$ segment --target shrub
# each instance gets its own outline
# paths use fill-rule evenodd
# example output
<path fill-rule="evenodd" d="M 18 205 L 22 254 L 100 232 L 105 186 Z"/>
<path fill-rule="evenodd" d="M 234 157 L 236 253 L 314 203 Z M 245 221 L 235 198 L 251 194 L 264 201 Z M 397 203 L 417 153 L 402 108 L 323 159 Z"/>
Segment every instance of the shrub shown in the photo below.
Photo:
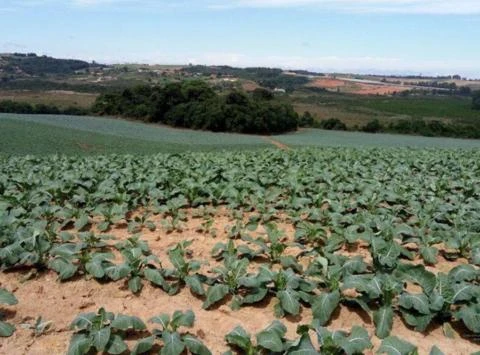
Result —
<path fill-rule="evenodd" d="M 347 129 L 346 125 L 341 121 L 339 119 L 331 118 L 332 119 L 322 120 L 319 125 L 319 128 L 327 130 L 337 130 L 346 131 Z"/>
<path fill-rule="evenodd" d="M 376 133 L 382 130 L 383 128 L 383 127 L 379 121 L 378 119 L 376 119 L 369 121 L 362 129 L 362 131 L 370 133 Z"/>

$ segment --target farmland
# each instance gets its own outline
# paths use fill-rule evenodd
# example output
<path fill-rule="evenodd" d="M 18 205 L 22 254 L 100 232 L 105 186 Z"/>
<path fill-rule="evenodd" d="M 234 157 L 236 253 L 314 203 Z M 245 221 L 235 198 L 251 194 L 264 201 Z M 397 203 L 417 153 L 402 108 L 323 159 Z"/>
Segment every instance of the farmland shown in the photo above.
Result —
<path fill-rule="evenodd" d="M 304 129 L 294 133 L 268 137 L 237 134 L 227 134 L 171 128 L 166 126 L 149 124 L 111 118 L 50 115 L 22 115 L 0 114 L 0 153 L 12 155 L 32 154 L 37 155 L 61 153 L 71 155 L 128 154 L 139 154 L 172 153 L 190 151 L 233 150 L 258 149 L 272 147 L 272 140 L 290 147 L 406 147 L 429 148 L 480 148 L 480 140 L 468 140 L 444 138 L 419 137 L 387 134 L 371 134 L 356 132 L 342 132 L 313 129 Z"/>
<path fill-rule="evenodd" d="M 180 354 L 186 347 L 194 354 L 218 354 L 231 349 L 246 353 L 344 353 L 429 354 L 449 353 L 468 354 L 478 351 L 480 284 L 480 231 L 478 221 L 480 210 L 480 154 L 478 150 L 444 150 L 367 148 L 361 149 L 335 147 L 301 149 L 142 155 L 78 156 L 14 156 L 0 158 L 0 263 L 2 267 L 0 299 L 5 316 L 0 331 L 9 336 L 1 341 L 1 353 L 61 353 L 82 354 L 94 349 L 114 354 L 129 351 Z"/>
<path fill-rule="evenodd" d="M 471 99 L 459 97 L 412 97 L 362 96 L 324 92 L 320 92 L 297 91 L 289 99 L 299 112 L 309 111 L 319 119 L 338 118 L 350 128 L 362 125 L 374 118 L 378 119 L 385 124 L 398 121 L 400 119 L 414 119 L 439 120 L 446 123 L 467 124 L 476 124 L 480 119 L 480 112 L 471 109 Z"/>
<path fill-rule="evenodd" d="M 88 155 L 93 154 L 150 154 L 162 152 L 180 152 L 190 150 L 252 149 L 270 146 L 262 137 L 236 134 L 217 134 L 209 132 L 176 129 L 165 126 L 146 124 L 117 119 L 94 117 L 85 117 L 54 115 L 18 115 L 0 114 L 0 152 L 8 154 L 51 154 L 55 153 Z"/>

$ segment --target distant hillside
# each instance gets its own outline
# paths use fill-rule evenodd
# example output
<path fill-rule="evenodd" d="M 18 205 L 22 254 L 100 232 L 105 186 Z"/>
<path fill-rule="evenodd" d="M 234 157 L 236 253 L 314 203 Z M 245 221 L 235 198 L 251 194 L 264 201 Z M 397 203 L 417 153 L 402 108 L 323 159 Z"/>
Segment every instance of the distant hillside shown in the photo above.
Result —
<path fill-rule="evenodd" d="M 214 76 L 218 78 L 237 78 L 254 81 L 261 86 L 272 89 L 279 88 L 284 89 L 288 92 L 292 92 L 296 89 L 308 83 L 309 79 L 307 76 L 286 74 L 282 69 L 274 68 L 257 67 L 243 68 L 238 68 L 227 66 L 212 66 L 196 65 L 183 68 L 183 70 L 191 75 Z"/>
<path fill-rule="evenodd" d="M 12 54 L 0 54 L 0 74 L 19 76 L 30 76 L 59 75 L 68 75 L 76 73 L 76 72 L 89 69 L 93 67 L 97 68 L 104 66 L 94 63 L 90 63 L 81 60 L 65 59 L 59 59 L 46 56 L 39 56 L 33 53 L 24 54 L 22 53 L 14 53 Z"/>

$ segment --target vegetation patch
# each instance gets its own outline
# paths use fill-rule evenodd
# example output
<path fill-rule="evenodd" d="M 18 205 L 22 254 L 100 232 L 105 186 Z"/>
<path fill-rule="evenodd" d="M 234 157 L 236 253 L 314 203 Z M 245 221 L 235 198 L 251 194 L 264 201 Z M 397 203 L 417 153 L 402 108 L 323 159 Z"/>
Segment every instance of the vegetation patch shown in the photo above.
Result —
<path fill-rule="evenodd" d="M 119 115 L 127 117 L 133 117 L 151 122 L 159 122 L 178 127 L 208 130 L 219 132 L 231 132 L 257 134 L 265 134 L 280 133 L 297 130 L 298 116 L 291 105 L 277 101 L 269 91 L 262 89 L 255 90 L 252 95 L 235 91 L 222 95 L 217 94 L 209 85 L 202 81 L 185 81 L 180 83 L 172 83 L 162 87 L 143 86 L 125 90 L 121 93 L 101 95 L 96 101 L 92 109 L 94 113 L 102 115 Z"/>

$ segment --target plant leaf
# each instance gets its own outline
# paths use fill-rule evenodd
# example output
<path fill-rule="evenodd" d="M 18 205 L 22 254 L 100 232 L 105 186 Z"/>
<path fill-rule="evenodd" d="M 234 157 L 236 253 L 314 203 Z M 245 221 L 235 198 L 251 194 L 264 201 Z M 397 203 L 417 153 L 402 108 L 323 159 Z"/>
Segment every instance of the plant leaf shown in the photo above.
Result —
<path fill-rule="evenodd" d="M 192 275 L 194 276 L 186 276 L 185 278 L 185 282 L 194 294 L 202 296 L 205 295 L 205 291 L 202 283 L 197 275 Z"/>
<path fill-rule="evenodd" d="M 177 327 L 181 326 L 188 327 L 192 327 L 194 323 L 195 319 L 195 317 L 194 313 L 190 310 L 184 312 L 179 311 L 175 311 L 172 316 L 171 322 L 172 326 Z"/>
<path fill-rule="evenodd" d="M 206 299 L 202 306 L 202 308 L 207 309 L 216 303 L 222 300 L 229 292 L 229 287 L 226 285 L 221 284 L 217 284 L 212 286 L 208 288 L 206 295 Z"/>
<path fill-rule="evenodd" d="M 0 288 L 0 304 L 12 305 L 16 305 L 18 302 L 18 301 L 14 295 L 14 294 L 2 288 Z"/>
<path fill-rule="evenodd" d="M 109 327 L 105 327 L 93 333 L 92 338 L 93 344 L 95 348 L 96 348 L 98 352 L 102 352 L 105 350 L 110 339 L 111 333 L 111 328 Z"/>
<path fill-rule="evenodd" d="M 16 328 L 12 325 L 8 323 L 1 321 L 0 322 L 0 337 L 9 337 L 14 333 L 15 329 Z"/>
<path fill-rule="evenodd" d="M 314 301 L 312 307 L 312 311 L 314 318 L 319 320 L 321 326 L 325 325 L 329 321 L 331 316 L 337 307 L 340 301 L 340 291 L 336 290 L 330 293 L 324 293 L 317 297 Z"/>
<path fill-rule="evenodd" d="M 125 330 L 131 329 L 138 330 L 145 330 L 146 326 L 144 322 L 139 318 L 135 316 L 129 316 L 120 314 L 119 313 L 111 323 L 111 327 L 116 328 L 114 329 Z"/>
<path fill-rule="evenodd" d="M 121 354 L 127 350 L 128 348 L 123 339 L 117 334 L 112 335 L 112 336 L 107 348 L 107 352 L 110 354 L 115 355 Z"/>
<path fill-rule="evenodd" d="M 410 355 L 416 353 L 417 347 L 413 345 L 394 336 L 390 336 L 382 341 L 381 345 L 378 351 L 379 354 L 396 355 Z"/>
<path fill-rule="evenodd" d="M 154 344 L 155 338 L 155 336 L 149 336 L 151 337 L 144 338 L 139 340 L 134 347 L 132 351 L 131 355 L 136 355 L 145 353 L 151 350 Z"/>
<path fill-rule="evenodd" d="M 205 345 L 196 337 L 190 334 L 185 334 L 182 339 L 185 344 L 187 348 L 192 354 L 199 355 L 211 355 L 211 353 Z"/>
<path fill-rule="evenodd" d="M 182 341 L 179 334 L 175 332 L 164 331 L 162 334 L 162 339 L 164 343 L 164 345 L 161 350 L 160 354 L 163 355 L 179 355 L 183 352 L 185 348 L 185 344 Z"/>
<path fill-rule="evenodd" d="M 423 294 L 414 294 L 405 292 L 400 295 L 398 300 L 398 304 L 402 307 L 408 309 L 414 309 L 420 313 L 425 314 L 429 314 L 430 312 L 429 305 L 429 301 L 426 295 L 422 293 Z"/>
<path fill-rule="evenodd" d="M 382 339 L 387 337 L 390 333 L 392 328 L 393 322 L 393 318 L 394 314 L 392 308 L 389 306 L 383 306 L 373 313 L 373 317 L 374 323 L 376 327 L 375 333 L 378 337 Z"/>
<path fill-rule="evenodd" d="M 341 340 L 340 345 L 347 355 L 360 354 L 364 354 L 365 350 L 373 347 L 368 332 L 362 327 L 358 326 L 354 326 L 351 331 L 350 336 Z"/>
<path fill-rule="evenodd" d="M 236 346 L 245 351 L 246 351 L 250 348 L 252 344 L 251 343 L 250 336 L 242 327 L 238 326 L 235 328 L 229 333 L 225 336 L 225 339 L 228 344 Z"/>
<path fill-rule="evenodd" d="M 67 355 L 82 355 L 87 354 L 92 346 L 92 343 L 90 339 L 84 334 L 74 334 L 71 339 L 70 342 L 68 350 Z"/>
<path fill-rule="evenodd" d="M 300 311 L 300 304 L 298 298 L 298 296 L 294 290 L 288 289 L 286 290 L 278 291 L 277 293 L 277 297 L 279 298 L 282 308 L 288 313 L 294 315 L 298 315 Z"/>

